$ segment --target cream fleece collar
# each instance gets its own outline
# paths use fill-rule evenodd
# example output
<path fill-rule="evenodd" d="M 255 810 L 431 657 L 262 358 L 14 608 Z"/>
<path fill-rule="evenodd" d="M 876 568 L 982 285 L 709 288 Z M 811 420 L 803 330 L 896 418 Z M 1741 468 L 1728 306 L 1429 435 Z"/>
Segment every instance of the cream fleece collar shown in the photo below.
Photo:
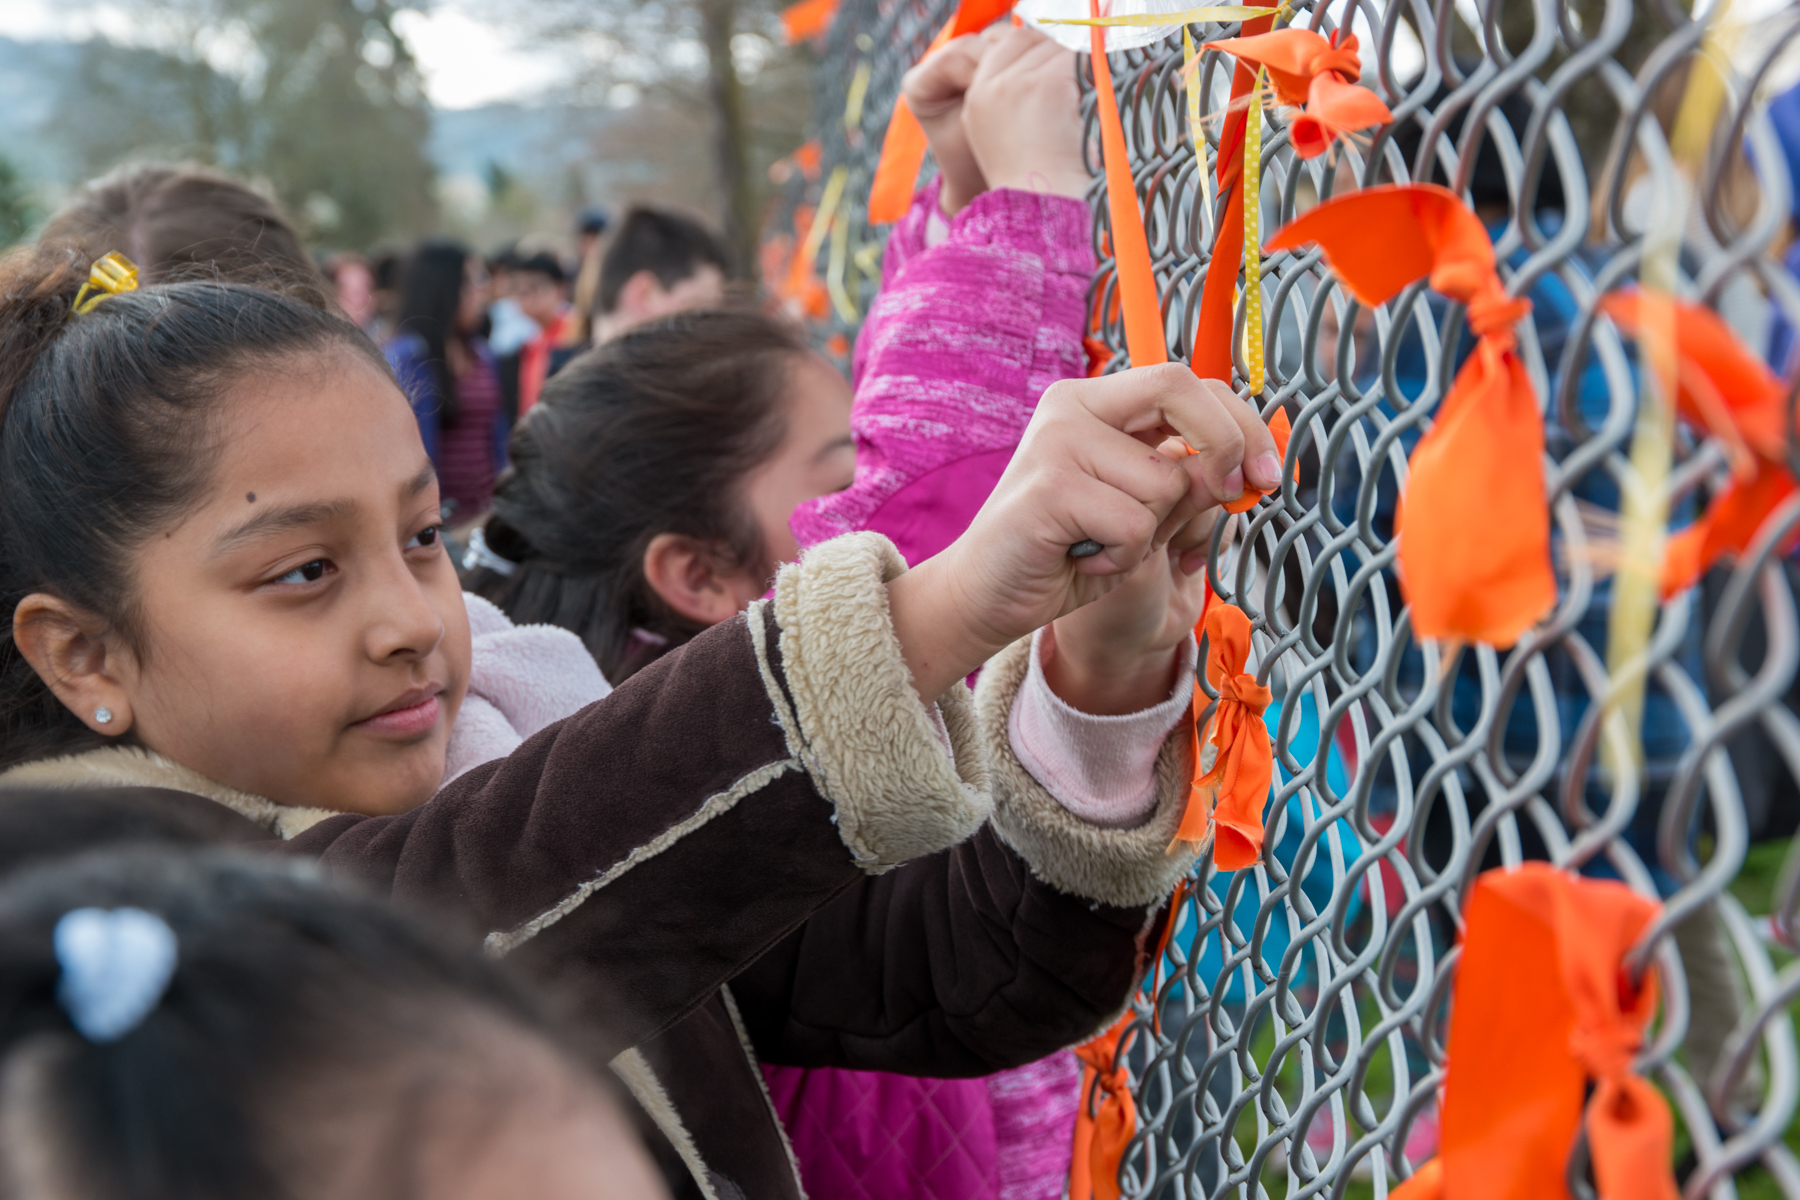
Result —
<path fill-rule="evenodd" d="M 0 774 L 0 788 L 156 787 L 186 792 L 208 798 L 251 820 L 284 840 L 295 836 L 324 819 L 341 814 L 327 809 L 282 806 L 258 795 L 227 787 L 144 748 L 128 746 L 107 746 L 78 754 L 21 764 Z"/>

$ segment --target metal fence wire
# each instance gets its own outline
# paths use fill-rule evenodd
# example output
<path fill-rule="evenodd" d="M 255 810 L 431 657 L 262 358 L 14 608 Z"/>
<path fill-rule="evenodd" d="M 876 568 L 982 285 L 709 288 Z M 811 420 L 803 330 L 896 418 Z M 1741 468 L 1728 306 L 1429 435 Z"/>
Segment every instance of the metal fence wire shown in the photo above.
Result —
<path fill-rule="evenodd" d="M 1767 110 L 1800 22 L 1792 6 L 1743 24 L 1733 47 L 1670 0 L 1323 0 L 1293 8 L 1289 24 L 1358 33 L 1367 83 L 1390 105 L 1395 122 L 1309 161 L 1294 155 L 1279 114 L 1263 115 L 1262 230 L 1273 231 L 1322 198 L 1385 182 L 1434 181 L 1458 190 L 1489 226 L 1509 291 L 1533 302 L 1518 345 L 1544 409 L 1559 605 L 1512 650 L 1449 647 L 1413 637 L 1395 574 L 1394 510 L 1407 459 L 1470 345 L 1460 310 L 1417 284 L 1374 310 L 1358 305 L 1312 251 L 1267 255 L 1260 266 L 1268 378 L 1254 405 L 1293 420 L 1287 487 L 1219 528 L 1210 567 L 1215 590 L 1254 619 L 1252 668 L 1271 688 L 1276 773 L 1262 862 L 1233 874 L 1200 864 L 1163 963 L 1137 996 L 1127 1055 L 1139 1120 L 1121 1175 L 1129 1197 L 1383 1195 L 1434 1152 L 1462 903 L 1477 871 L 1532 859 L 1622 880 L 1665 905 L 1645 939 L 1664 999 L 1639 1066 L 1670 1098 L 1684 1196 L 1800 1196 L 1800 1163 L 1786 1144 L 1800 1088 L 1790 1004 L 1800 997 L 1800 842 L 1788 848 L 1800 806 L 1796 571 L 1780 554 L 1800 521 L 1800 499 L 1777 508 L 1744 556 L 1662 605 L 1647 650 L 1613 673 L 1605 665 L 1610 587 L 1639 386 L 1636 350 L 1596 308 L 1600 296 L 1637 276 L 1664 197 L 1692 197 L 1678 255 L 1678 294 L 1715 308 L 1760 352 L 1776 322 L 1800 326 L 1800 288 L 1778 258 L 1790 231 L 1790 175 Z M 1232 60 L 1203 53 L 1197 77 L 1203 144 L 1195 149 L 1178 35 L 1110 59 L 1173 358 L 1186 358 L 1221 203 L 1210 186 Z M 845 0 L 823 56 L 818 96 L 825 176 L 842 166 L 848 307 L 833 312 L 832 329 L 852 334 L 879 278 L 861 208 L 896 87 L 952 5 L 928 0 Z M 1698 53 L 1715 53 L 1726 95 L 1700 177 L 1686 181 L 1670 148 L 1676 105 Z M 1674 524 L 1685 523 L 1725 477 L 1721 447 L 1683 433 L 1667 485 Z M 1642 759 L 1601 754 L 1603 703 L 1634 678 L 1647 678 Z M 1078 59 L 1094 174 L 1095 311 L 1106 314 L 1113 288 L 1091 71 Z M 1095 334 L 1126 367 L 1123 330 L 1116 317 Z M 1593 1196 L 1578 1143 L 1568 1175 L 1575 1196 Z M 859 72 L 866 80 L 854 129 L 842 120 Z M 1194 44 L 1236 34 L 1237 26 L 1194 25 Z"/>

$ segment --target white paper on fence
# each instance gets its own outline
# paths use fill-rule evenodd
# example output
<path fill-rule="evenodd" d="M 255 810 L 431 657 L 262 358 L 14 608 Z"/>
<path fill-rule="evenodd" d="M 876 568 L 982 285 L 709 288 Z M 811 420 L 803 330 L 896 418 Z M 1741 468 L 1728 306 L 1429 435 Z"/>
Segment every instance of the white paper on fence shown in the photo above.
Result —
<path fill-rule="evenodd" d="M 1020 0 L 1014 11 L 1022 20 L 1071 50 L 1087 53 L 1091 47 L 1090 26 L 1044 23 L 1048 19 L 1085 19 L 1091 16 L 1089 0 Z M 1148 27 L 1116 26 L 1106 28 L 1106 46 L 1110 53 L 1147 46 L 1179 31 L 1182 25 L 1178 22 L 1170 25 Z M 1110 5 L 1102 4 L 1103 15 L 1122 16 L 1150 13 L 1180 13 L 1196 7 L 1195 0 L 1112 0 Z"/>

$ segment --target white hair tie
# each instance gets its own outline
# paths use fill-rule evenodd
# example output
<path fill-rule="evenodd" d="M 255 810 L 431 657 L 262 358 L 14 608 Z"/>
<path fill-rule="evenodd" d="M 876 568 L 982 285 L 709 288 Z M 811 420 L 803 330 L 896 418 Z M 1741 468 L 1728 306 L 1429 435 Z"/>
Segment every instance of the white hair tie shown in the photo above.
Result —
<path fill-rule="evenodd" d="M 90 907 L 72 910 L 59 919 L 54 932 L 54 950 L 62 973 L 56 994 L 77 1030 L 92 1043 L 107 1043 L 119 1039 L 138 1026 L 159 1003 L 176 969 L 178 941 L 175 933 L 161 916 L 136 908 L 103 909 Z"/>
<path fill-rule="evenodd" d="M 461 565 L 466 570 L 473 570 L 480 567 L 485 567 L 504 577 L 511 577 L 517 571 L 517 564 L 499 555 L 487 545 L 483 528 L 477 527 L 470 531 Z"/>

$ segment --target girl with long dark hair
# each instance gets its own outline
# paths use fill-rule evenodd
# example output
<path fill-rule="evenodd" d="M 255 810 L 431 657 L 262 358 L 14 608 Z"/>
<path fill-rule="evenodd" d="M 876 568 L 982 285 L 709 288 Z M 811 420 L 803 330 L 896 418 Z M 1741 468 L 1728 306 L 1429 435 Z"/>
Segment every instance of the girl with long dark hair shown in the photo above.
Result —
<path fill-rule="evenodd" d="M 508 427 L 496 365 L 481 334 L 486 279 L 480 260 L 457 242 L 430 239 L 420 245 L 407 266 L 396 332 L 383 347 L 412 405 L 428 452 L 436 467 L 448 515 L 457 523 L 478 515 L 489 507 L 495 477 L 505 460 Z"/>

